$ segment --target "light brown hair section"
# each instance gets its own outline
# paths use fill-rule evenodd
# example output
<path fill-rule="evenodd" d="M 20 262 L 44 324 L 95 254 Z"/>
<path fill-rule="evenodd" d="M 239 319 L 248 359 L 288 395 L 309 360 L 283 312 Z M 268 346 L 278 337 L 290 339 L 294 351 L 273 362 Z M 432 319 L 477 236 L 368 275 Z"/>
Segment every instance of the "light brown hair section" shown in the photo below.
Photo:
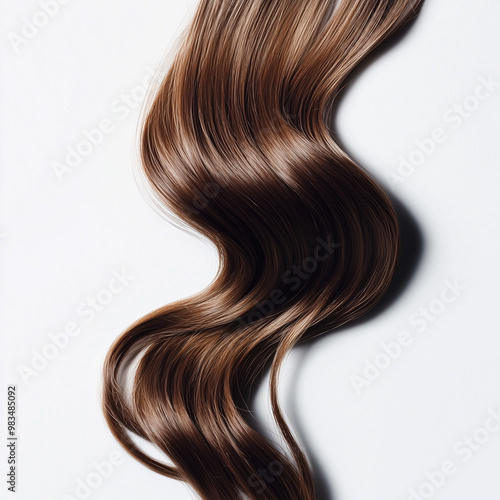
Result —
<path fill-rule="evenodd" d="M 276 382 L 283 358 L 295 344 L 336 328 L 360 317 L 378 302 L 390 284 L 397 258 L 399 234 L 397 220 L 392 204 L 380 186 L 337 145 L 328 128 L 331 105 L 347 76 L 371 50 L 415 16 L 422 0 L 341 0 L 336 4 L 323 0 L 202 0 L 182 44 L 153 99 L 142 127 L 141 146 L 142 167 L 157 202 L 180 220 L 212 241 L 218 249 L 221 264 L 215 281 L 198 295 L 170 304 L 140 319 L 118 338 L 109 351 L 105 364 L 103 402 L 105 416 L 112 433 L 135 458 L 162 475 L 188 482 L 204 500 L 264 499 L 269 500 L 315 499 L 313 477 L 305 455 L 293 437 L 279 407 Z M 290 453 L 285 454 L 249 425 L 244 395 L 269 362 L 272 411 Z M 132 440 L 131 432 L 151 442 L 170 458 L 172 466 L 146 456 Z M 125 388 L 124 375 L 137 358 L 131 394 Z"/>

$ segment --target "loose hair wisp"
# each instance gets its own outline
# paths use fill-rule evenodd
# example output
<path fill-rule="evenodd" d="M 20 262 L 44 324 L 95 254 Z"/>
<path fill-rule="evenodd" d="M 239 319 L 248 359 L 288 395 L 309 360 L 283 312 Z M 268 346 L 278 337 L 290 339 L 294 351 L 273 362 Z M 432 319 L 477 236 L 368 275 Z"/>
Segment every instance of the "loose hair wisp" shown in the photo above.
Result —
<path fill-rule="evenodd" d="M 397 220 L 392 204 L 380 186 L 339 147 L 330 133 L 331 105 L 347 76 L 375 47 L 415 16 L 422 0 L 202 0 L 172 64 L 152 100 L 141 130 L 141 165 L 157 204 L 194 230 L 209 238 L 218 249 L 221 264 L 215 281 L 198 295 L 164 306 L 139 320 L 117 339 L 107 354 L 104 372 L 103 409 L 108 424 L 116 439 L 137 459 L 157 473 L 187 482 L 204 500 L 314 500 L 314 480 L 306 457 L 288 427 L 277 400 L 277 383 L 281 362 L 294 345 L 355 320 L 374 306 L 389 286 L 397 260 L 399 235 Z M 288 450 L 281 450 L 253 428 L 245 417 L 241 396 L 252 384 L 270 362 L 270 395 L 273 414 Z M 171 466 L 147 455 L 134 443 L 131 432 L 152 443 L 170 458 Z M 123 378 L 135 360 L 131 392 L 126 390 Z M 260 470 L 273 470 L 272 476 L 258 475 Z"/>

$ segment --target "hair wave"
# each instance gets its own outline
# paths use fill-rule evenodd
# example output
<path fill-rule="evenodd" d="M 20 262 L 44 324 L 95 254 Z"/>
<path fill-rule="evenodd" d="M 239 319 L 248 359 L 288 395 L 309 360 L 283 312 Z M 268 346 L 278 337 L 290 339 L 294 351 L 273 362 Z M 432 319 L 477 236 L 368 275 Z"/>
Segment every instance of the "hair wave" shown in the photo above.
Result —
<path fill-rule="evenodd" d="M 141 164 L 156 202 L 216 245 L 221 261 L 216 279 L 201 293 L 162 307 L 137 321 L 112 345 L 105 360 L 103 402 L 105 418 L 116 439 L 137 459 L 157 473 L 189 483 L 204 500 L 232 500 L 240 498 L 278 500 L 315 499 L 314 482 L 307 459 L 287 425 L 278 402 L 277 383 L 280 366 L 287 352 L 297 343 L 339 327 L 361 316 L 379 301 L 391 281 L 398 253 L 399 231 L 394 208 L 382 188 L 339 147 L 329 129 L 333 102 L 347 76 L 371 50 L 415 16 L 422 0 L 202 0 L 168 72 L 156 92 L 143 123 L 141 138 Z M 282 451 L 247 423 L 241 396 L 266 366 L 270 362 L 270 395 L 273 414 L 288 449 Z M 132 441 L 131 432 L 151 442 L 171 459 L 173 466 L 148 456 Z M 137 361 L 130 392 L 126 390 L 122 375 Z"/>

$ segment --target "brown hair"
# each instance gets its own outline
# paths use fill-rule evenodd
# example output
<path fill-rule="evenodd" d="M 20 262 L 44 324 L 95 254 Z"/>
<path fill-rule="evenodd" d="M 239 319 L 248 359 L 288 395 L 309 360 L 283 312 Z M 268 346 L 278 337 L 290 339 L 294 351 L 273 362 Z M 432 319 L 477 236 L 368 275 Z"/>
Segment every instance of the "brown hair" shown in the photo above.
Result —
<path fill-rule="evenodd" d="M 399 233 L 393 205 L 379 185 L 346 154 L 333 139 L 328 128 L 332 102 L 349 73 L 373 49 L 415 15 L 422 0 L 242 0 L 202 0 L 172 64 L 152 100 L 142 128 L 141 153 L 143 169 L 158 206 L 172 212 L 179 221 L 210 239 L 219 251 L 220 265 L 217 277 L 209 287 L 198 294 L 156 310 L 131 326 L 111 347 L 105 363 L 103 400 L 104 414 L 115 437 L 136 459 L 162 475 L 188 482 L 204 500 L 230 500 L 241 498 L 279 500 L 315 499 L 313 478 L 306 457 L 285 422 L 277 397 L 277 378 L 284 356 L 295 344 L 353 321 L 374 306 L 388 288 L 397 260 Z M 243 396 L 269 361 L 270 365 L 270 391 L 273 414 L 289 450 L 281 451 L 247 423 Z M 168 456 L 174 465 L 159 462 L 140 450 L 130 432 L 151 442 Z M 131 394 L 127 391 L 123 380 L 135 360 Z"/>

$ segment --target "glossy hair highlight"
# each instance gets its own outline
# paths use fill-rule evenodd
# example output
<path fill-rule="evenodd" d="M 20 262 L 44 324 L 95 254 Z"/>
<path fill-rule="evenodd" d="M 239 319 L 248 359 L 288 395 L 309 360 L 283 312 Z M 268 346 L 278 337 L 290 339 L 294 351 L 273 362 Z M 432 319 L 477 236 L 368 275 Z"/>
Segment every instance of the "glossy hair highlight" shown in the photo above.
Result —
<path fill-rule="evenodd" d="M 294 345 L 357 319 L 379 301 L 391 282 L 398 254 L 399 234 L 395 210 L 382 188 L 339 147 L 328 128 L 333 102 L 347 76 L 373 49 L 416 15 L 422 0 L 202 0 L 172 64 L 152 100 L 141 131 L 141 164 L 157 205 L 212 241 L 221 257 L 217 278 L 199 294 L 165 306 L 140 319 L 118 338 L 107 354 L 104 372 L 103 409 L 110 430 L 130 454 L 157 473 L 187 482 L 205 500 L 265 499 L 270 500 L 316 499 L 313 478 L 306 456 L 287 426 L 277 399 L 277 379 L 283 359 Z M 252 384 L 270 362 L 270 394 L 273 414 L 288 450 L 280 450 L 246 421 L 242 395 Z M 152 443 L 170 458 L 172 466 L 146 455 L 132 439 L 131 432 Z M 126 390 L 124 377 L 135 360 L 131 392 Z M 272 481 L 257 474 L 272 467 Z"/>

